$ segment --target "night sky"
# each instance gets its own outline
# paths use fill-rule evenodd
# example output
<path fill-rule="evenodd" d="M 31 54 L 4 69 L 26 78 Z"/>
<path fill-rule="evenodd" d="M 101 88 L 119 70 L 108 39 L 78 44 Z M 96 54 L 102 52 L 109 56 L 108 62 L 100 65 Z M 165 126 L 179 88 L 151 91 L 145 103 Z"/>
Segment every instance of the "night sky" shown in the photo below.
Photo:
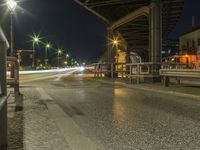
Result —
<path fill-rule="evenodd" d="M 66 50 L 68 50 L 73 57 L 79 60 L 85 61 L 90 60 L 94 60 L 98 58 L 102 55 L 105 50 L 106 42 L 106 30 L 105 25 L 102 21 L 92 14 L 77 4 L 72 0 L 23 0 L 18 4 L 24 9 L 17 9 L 15 19 L 15 49 L 31 49 L 31 45 L 29 35 L 34 32 L 39 33 L 44 37 L 43 41 L 52 41 L 55 47 L 60 47 Z M 191 30 L 191 19 L 193 15 L 196 16 L 196 23 L 200 26 L 200 14 L 199 12 L 200 0 L 186 0 L 185 7 L 182 16 L 173 32 L 170 35 L 171 38 L 177 38 L 182 32 Z M 0 10 L 1 20 L 1 24 L 8 35 L 9 31 L 9 27 L 8 12 L 7 14 L 5 6 L 1 5 Z M 39 49 L 42 51 L 42 47 Z"/>

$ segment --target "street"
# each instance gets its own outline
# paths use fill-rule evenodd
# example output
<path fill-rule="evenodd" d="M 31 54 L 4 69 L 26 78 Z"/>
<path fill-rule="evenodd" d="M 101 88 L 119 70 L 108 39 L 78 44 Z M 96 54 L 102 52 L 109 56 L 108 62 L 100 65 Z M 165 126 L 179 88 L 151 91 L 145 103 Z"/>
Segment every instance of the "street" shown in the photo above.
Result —
<path fill-rule="evenodd" d="M 0 150 L 200 150 L 200 32 L 199 11 L 200 1 L 194 0 L 141 0 L 76 0 L 55 2 L 55 0 L 37 1 L 3 0 L 0 4 L 1 23 L 0 28 Z"/>
<path fill-rule="evenodd" d="M 92 149 L 100 149 L 104 150 L 113 149 L 117 150 L 140 149 L 159 149 L 199 149 L 200 145 L 200 101 L 173 95 L 163 94 L 146 90 L 133 89 L 122 86 L 99 81 L 94 79 L 91 74 L 85 74 L 80 71 L 75 71 L 68 74 L 59 74 L 50 78 L 20 83 L 22 87 L 22 92 L 24 95 L 32 93 L 39 93 L 41 98 L 47 105 L 48 109 L 52 113 L 52 118 L 55 122 L 61 134 L 63 134 L 66 141 L 71 149 L 84 149 L 84 144 L 88 146 Z M 82 145 L 76 145 L 82 141 Z M 61 116 L 63 110 L 64 115 Z"/>

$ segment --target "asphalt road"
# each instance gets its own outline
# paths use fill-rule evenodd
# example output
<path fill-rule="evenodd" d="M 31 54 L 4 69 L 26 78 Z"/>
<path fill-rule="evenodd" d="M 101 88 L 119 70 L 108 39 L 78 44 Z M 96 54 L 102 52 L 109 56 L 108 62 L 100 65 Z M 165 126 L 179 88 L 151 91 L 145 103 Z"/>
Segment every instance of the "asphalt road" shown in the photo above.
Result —
<path fill-rule="evenodd" d="M 88 139 L 100 149 L 105 150 L 129 150 L 133 149 L 156 150 L 167 149 L 171 150 L 176 149 L 189 149 L 196 150 L 200 149 L 200 101 L 192 99 L 170 95 L 136 89 L 131 89 L 126 87 L 103 82 L 97 81 L 93 79 L 89 76 L 81 73 L 74 72 L 73 74 L 62 74 L 46 79 L 38 80 L 22 83 L 22 87 L 29 86 L 36 88 L 42 88 L 47 96 L 52 98 L 52 99 L 63 111 L 68 116 L 67 125 L 71 120 L 77 126 L 76 129 L 83 131 L 83 136 L 79 138 L 85 137 Z M 66 128 L 70 128 L 70 124 L 62 127 Z M 72 130 L 70 134 L 74 134 Z"/>

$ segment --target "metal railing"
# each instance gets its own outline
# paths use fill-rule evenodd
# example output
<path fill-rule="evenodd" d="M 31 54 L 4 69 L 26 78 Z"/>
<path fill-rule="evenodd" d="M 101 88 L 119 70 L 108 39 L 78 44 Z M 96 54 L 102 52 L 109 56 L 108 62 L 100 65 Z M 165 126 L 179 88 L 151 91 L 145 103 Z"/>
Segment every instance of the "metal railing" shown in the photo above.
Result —
<path fill-rule="evenodd" d="M 146 62 L 144 63 L 119 63 L 105 64 L 107 63 L 102 64 L 98 63 L 93 65 L 94 67 L 94 71 L 93 69 L 94 75 L 94 76 L 98 78 L 101 77 L 120 78 L 126 78 L 130 79 L 130 82 L 133 82 L 133 80 L 136 80 L 139 84 L 141 79 L 152 78 L 160 78 L 159 70 L 162 69 L 187 69 L 192 68 L 192 64 L 184 63 L 171 63 L 167 62 L 159 63 Z"/>
<path fill-rule="evenodd" d="M 134 78 L 136 80 L 139 85 L 141 78 L 143 79 L 148 78 L 158 78 L 159 76 L 159 75 L 158 71 L 161 65 L 160 63 L 154 64 L 156 63 L 146 62 L 144 63 L 139 63 L 131 64 L 127 64 L 128 68 L 129 66 L 129 71 L 128 78 L 129 78 L 131 83 L 132 83 Z"/>
<path fill-rule="evenodd" d="M 179 63 L 167 62 L 163 62 L 161 66 L 161 69 L 185 69 L 194 68 L 194 64 L 190 63 Z"/>
<path fill-rule="evenodd" d="M 200 79 L 200 69 L 161 69 L 160 72 L 160 76 L 163 78 L 163 82 L 166 87 L 168 87 L 170 82 L 170 78 L 176 78 L 178 84 L 180 84 L 180 79 L 183 78 L 193 78 Z"/>
<path fill-rule="evenodd" d="M 97 64 L 93 64 L 93 68 L 94 67 L 92 71 L 94 73 L 94 77 L 100 78 L 98 77 L 104 77 L 109 76 L 107 75 L 111 73 L 111 64 L 101 63 L 103 64 L 97 63 Z"/>
<path fill-rule="evenodd" d="M 139 63 L 131 64 L 121 63 L 103 64 L 94 64 L 94 68 L 93 73 L 94 71 L 94 76 L 99 78 L 100 77 L 120 78 L 129 78 L 132 83 L 133 78 L 134 80 L 135 78 L 138 82 L 140 79 L 140 78 L 149 77 L 155 77 L 156 75 L 155 71 L 152 71 L 158 68 L 160 68 L 160 64 L 155 64 L 148 62 L 146 63 Z M 158 72 L 157 70 L 157 76 L 158 74 L 159 70 Z"/>
<path fill-rule="evenodd" d="M 6 79 L 6 60 L 7 50 L 9 46 L 9 45 L 1 28 L 0 26 L 0 148 L 7 145 L 8 140 L 7 139 L 7 96 Z"/>

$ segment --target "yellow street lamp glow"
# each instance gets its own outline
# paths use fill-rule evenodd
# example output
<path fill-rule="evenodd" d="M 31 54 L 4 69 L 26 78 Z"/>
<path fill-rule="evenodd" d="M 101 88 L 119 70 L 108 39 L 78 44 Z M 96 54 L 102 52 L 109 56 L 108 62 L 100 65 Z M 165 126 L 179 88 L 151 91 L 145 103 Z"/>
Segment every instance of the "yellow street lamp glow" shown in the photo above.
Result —
<path fill-rule="evenodd" d="M 17 4 L 15 0 L 7 0 L 7 2 L 6 2 L 9 10 L 12 12 L 14 12 L 17 6 Z"/>
<path fill-rule="evenodd" d="M 119 43 L 120 42 L 116 39 L 115 39 L 112 41 L 113 45 L 118 45 Z"/>

